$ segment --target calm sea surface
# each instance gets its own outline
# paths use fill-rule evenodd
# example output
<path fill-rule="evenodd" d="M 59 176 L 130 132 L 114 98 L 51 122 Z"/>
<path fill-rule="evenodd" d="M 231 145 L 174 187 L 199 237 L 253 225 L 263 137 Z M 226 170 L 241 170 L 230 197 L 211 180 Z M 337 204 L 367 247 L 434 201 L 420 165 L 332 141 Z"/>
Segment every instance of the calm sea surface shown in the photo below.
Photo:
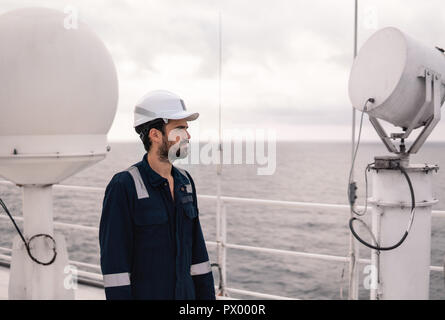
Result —
<path fill-rule="evenodd" d="M 300 201 L 347 204 L 346 192 L 351 153 L 349 143 L 326 143 L 278 142 L 276 152 L 276 169 L 273 175 L 257 175 L 257 168 L 265 166 L 252 164 L 223 165 L 222 194 L 228 196 L 278 200 Z M 349 215 L 348 210 L 318 209 L 298 209 L 275 205 L 227 203 L 227 241 L 236 244 L 346 256 L 348 252 L 349 235 L 347 226 Z M 237 288 L 304 299 L 340 299 L 341 288 L 347 297 L 347 264 L 272 254 L 259 253 L 228 249 L 227 256 L 228 287 Z M 66 180 L 62 184 L 105 187 L 114 174 L 141 160 L 145 152 L 139 143 L 113 143 L 106 159 Z M 98 227 L 102 205 L 103 192 L 87 192 L 54 190 L 54 220 Z M 99 264 L 99 250 L 97 233 L 57 229 L 64 234 L 67 240 L 70 259 Z M 440 201 L 434 208 L 445 210 L 445 144 L 430 144 L 422 148 L 420 155 L 413 156 L 411 162 L 437 164 L 443 168 L 434 176 L 435 194 Z M 190 172 L 196 184 L 198 194 L 216 195 L 216 165 L 182 165 Z M 358 153 L 356 176 L 359 187 L 359 203 L 364 199 L 364 169 L 367 163 L 372 162 L 374 155 L 385 155 L 387 151 L 379 144 L 363 144 Z M 432 265 L 443 266 L 445 254 L 445 218 L 432 218 Z M 200 217 L 206 240 L 215 241 L 215 219 L 216 201 L 200 199 L 199 203 Z M 14 215 L 21 215 L 22 206 L 20 189 L 0 185 L 0 195 Z M 444 278 L 442 272 L 431 272 L 430 298 L 435 299 L 445 299 Z M 14 230 L 10 221 L 1 219 L 0 224 L 0 246 L 10 248 Z M 363 266 L 361 266 L 360 297 L 366 300 L 370 292 L 363 287 Z M 208 248 L 212 262 L 216 262 L 215 248 L 209 244 Z M 368 258 L 371 251 L 362 246 L 360 251 L 361 257 Z M 402 235 L 405 224 L 399 229 Z M 217 273 L 214 269 L 215 281 Z"/>

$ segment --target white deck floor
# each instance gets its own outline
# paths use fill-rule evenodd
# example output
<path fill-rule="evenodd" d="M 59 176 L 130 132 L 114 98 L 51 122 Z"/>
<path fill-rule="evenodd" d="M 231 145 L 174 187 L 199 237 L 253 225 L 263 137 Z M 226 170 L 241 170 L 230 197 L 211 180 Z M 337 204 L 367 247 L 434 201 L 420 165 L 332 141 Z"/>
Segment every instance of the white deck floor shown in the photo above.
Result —
<path fill-rule="evenodd" d="M 78 288 L 75 292 L 75 300 L 104 300 L 105 298 L 104 290 L 100 288 L 78 284 Z M 4 300 L 8 299 L 8 294 L 9 272 L 9 268 L 4 267 L 0 267 L 0 300 Z"/>

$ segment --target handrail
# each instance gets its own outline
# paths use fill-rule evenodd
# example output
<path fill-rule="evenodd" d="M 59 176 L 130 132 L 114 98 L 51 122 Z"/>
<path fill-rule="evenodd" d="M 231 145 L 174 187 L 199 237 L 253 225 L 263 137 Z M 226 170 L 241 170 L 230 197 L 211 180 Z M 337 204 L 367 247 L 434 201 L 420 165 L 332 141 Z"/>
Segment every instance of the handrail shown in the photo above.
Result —
<path fill-rule="evenodd" d="M 226 248 L 236 249 L 240 250 L 261 252 L 279 254 L 314 259 L 327 261 L 344 262 L 348 262 L 350 258 L 348 257 L 338 256 L 323 254 L 319 254 L 304 252 L 288 250 L 277 249 L 251 246 L 234 244 L 226 243 Z M 96 269 L 100 271 L 100 266 L 83 262 L 75 261 L 70 261 L 71 264 Z M 443 272 L 443 266 L 430 266 L 430 271 Z M 371 259 L 359 259 L 357 263 L 363 264 L 367 264 L 371 263 Z M 12 250 L 4 247 L 0 247 L 0 250 L 10 253 L 12 252 Z M 206 241 L 206 245 L 216 245 L 216 242 Z"/>
<path fill-rule="evenodd" d="M 349 209 L 349 205 L 318 203 L 290 201 L 271 200 L 247 198 L 222 196 L 221 198 L 226 202 L 243 202 L 258 203 L 276 205 L 283 205 L 301 207 L 312 207 L 338 209 Z M 319 258 L 324 260 L 339 261 L 344 262 L 350 259 L 346 257 L 338 257 L 320 254 L 315 254 L 295 251 L 266 248 L 248 246 L 233 244 L 226 244 L 227 248 L 241 249 L 255 251 L 261 251 L 266 252 L 283 253 L 291 255 Z M 56 226 L 81 230 L 88 231 L 94 231 L 98 232 L 99 228 L 97 227 L 55 221 L 54 224 Z M 66 185 L 54 185 L 55 188 L 86 191 L 101 191 L 105 190 L 104 188 Z M 432 212 L 434 216 L 441 217 L 445 217 L 445 210 L 433 210 Z M 199 195 L 197 196 L 203 199 L 215 199 L 218 197 L 211 195 Z M 2 180 L 0 184 L 14 185 L 12 182 Z M 23 218 L 19 216 L 14 216 L 14 219 L 22 222 Z M 8 216 L 0 215 L 0 219 L 8 219 Z M 216 245 L 216 242 L 206 241 L 207 244 Z M 366 261 L 366 264 L 370 262 L 366 259 L 361 259 L 360 262 Z M 434 267 L 438 269 L 443 267 Z"/>
<path fill-rule="evenodd" d="M 224 249 L 234 249 L 257 252 L 261 252 L 316 259 L 327 261 L 346 262 L 350 261 L 350 257 L 339 256 L 295 251 L 251 246 L 245 245 L 225 243 L 225 239 L 221 244 Z M 223 203 L 230 202 L 263 204 L 297 207 L 322 208 L 348 210 L 350 209 L 349 205 L 305 202 L 273 200 L 249 198 L 222 196 L 220 198 Z M 294 299 L 291 298 L 239 289 L 224 287 L 227 292 L 249 295 L 261 298 L 278 299 Z M 54 221 L 54 226 L 58 227 L 75 229 L 86 231 L 98 232 L 99 228 L 97 227 L 74 224 L 58 221 Z M 68 185 L 54 185 L 54 189 L 100 192 L 104 192 L 105 188 Z M 78 275 L 100 282 L 102 278 L 102 274 L 79 270 Z M 95 269 L 100 272 L 100 266 L 83 262 L 73 261 L 69 261 L 73 265 Z M 433 210 L 432 215 L 436 217 L 445 217 L 445 210 Z M 203 199 L 216 200 L 218 196 L 197 194 L 198 198 Z M 431 271 L 443 272 L 444 268 L 440 266 L 430 266 Z M 357 263 L 364 264 L 372 263 L 370 259 L 359 259 Z M 16 185 L 8 181 L 0 181 L 0 185 Z M 214 245 L 218 246 L 218 242 L 206 241 L 206 245 Z M 22 221 L 24 217 L 14 216 L 14 220 Z M 11 252 L 11 249 L 0 247 L 1 250 Z M 8 219 L 8 216 L 0 215 L 1 219 Z M 10 257 L 0 253 L 0 258 Z M 227 297 L 219 297 L 222 299 L 231 299 Z"/>
<path fill-rule="evenodd" d="M 229 292 L 234 293 L 247 295 L 254 296 L 259 298 L 268 299 L 287 300 L 300 300 L 302 299 L 295 298 L 291 298 L 283 296 L 267 294 L 251 291 L 248 290 L 238 289 L 226 287 L 226 291 Z"/>
<path fill-rule="evenodd" d="M 333 209 L 345 209 L 349 210 L 350 206 L 346 204 L 332 204 L 324 203 L 308 202 L 288 201 L 268 199 L 245 198 L 243 197 L 221 196 L 221 200 L 225 202 L 250 203 L 262 204 L 277 205 L 296 207 L 326 208 Z M 79 186 L 71 185 L 65 185 L 57 184 L 53 185 L 54 189 L 69 190 L 87 191 L 104 192 L 106 188 L 98 187 Z M 218 196 L 201 194 L 197 194 L 197 198 L 201 199 L 216 200 Z M 432 210 L 433 216 L 438 217 L 445 217 L 445 210 Z M 0 180 L 0 185 L 8 185 L 15 186 L 15 184 L 11 182 L 3 180 Z M 357 209 L 364 209 L 364 206 L 357 206 Z"/>

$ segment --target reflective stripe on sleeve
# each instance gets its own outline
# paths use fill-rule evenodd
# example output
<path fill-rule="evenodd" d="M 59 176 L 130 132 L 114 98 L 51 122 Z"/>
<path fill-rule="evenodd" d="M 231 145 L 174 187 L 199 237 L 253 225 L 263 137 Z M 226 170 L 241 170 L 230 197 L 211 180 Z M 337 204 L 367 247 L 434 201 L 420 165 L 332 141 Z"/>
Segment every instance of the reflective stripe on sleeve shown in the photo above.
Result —
<path fill-rule="evenodd" d="M 123 286 L 130 285 L 130 273 L 116 273 L 114 274 L 107 274 L 103 275 L 104 285 L 105 288 L 110 287 Z"/>
<path fill-rule="evenodd" d="M 191 265 L 190 272 L 192 276 L 196 275 L 200 275 L 205 274 L 211 272 L 211 266 L 209 261 L 207 261 L 200 263 Z"/>

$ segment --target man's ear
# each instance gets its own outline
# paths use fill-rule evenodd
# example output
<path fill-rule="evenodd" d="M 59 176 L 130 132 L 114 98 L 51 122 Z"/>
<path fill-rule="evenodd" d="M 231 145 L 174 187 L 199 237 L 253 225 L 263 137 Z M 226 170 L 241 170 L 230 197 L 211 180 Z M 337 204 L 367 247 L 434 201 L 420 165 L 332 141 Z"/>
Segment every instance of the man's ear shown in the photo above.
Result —
<path fill-rule="evenodd" d="M 151 128 L 148 134 L 152 142 L 156 142 L 160 143 L 162 140 L 162 132 L 154 128 Z"/>

